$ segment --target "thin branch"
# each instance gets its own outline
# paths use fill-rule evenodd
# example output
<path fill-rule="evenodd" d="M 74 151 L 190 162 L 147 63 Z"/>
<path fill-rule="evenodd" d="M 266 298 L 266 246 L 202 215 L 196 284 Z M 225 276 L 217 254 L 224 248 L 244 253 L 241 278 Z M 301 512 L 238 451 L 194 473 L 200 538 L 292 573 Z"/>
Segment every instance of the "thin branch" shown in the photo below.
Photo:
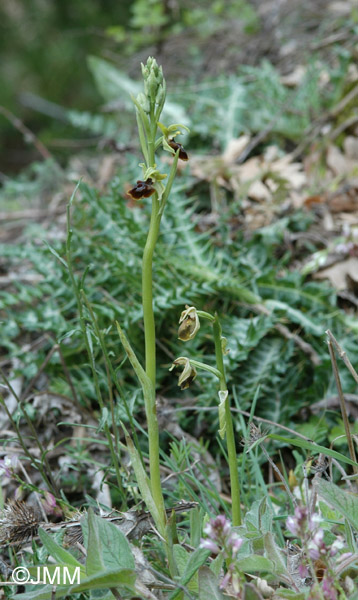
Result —
<path fill-rule="evenodd" d="M 53 158 L 52 154 L 50 153 L 44 145 L 26 125 L 17 117 L 13 113 L 3 106 L 0 106 L 0 113 L 4 115 L 8 120 L 24 137 L 25 141 L 31 142 L 36 148 L 43 158 L 46 160 Z"/>
<path fill-rule="evenodd" d="M 344 396 L 341 384 L 337 363 L 336 358 L 331 340 L 329 340 L 328 345 L 332 366 L 337 388 L 340 401 L 340 407 L 345 429 L 350 456 L 352 460 L 356 463 L 357 461 L 350 428 L 350 426 L 347 414 Z M 353 469 L 355 473 L 358 473 L 358 466 L 354 464 Z"/>
<path fill-rule="evenodd" d="M 286 326 L 281 323 L 277 323 L 272 326 L 285 338 L 289 340 L 293 340 L 296 345 L 306 354 L 308 355 L 314 365 L 317 366 L 321 364 L 321 360 L 319 356 L 312 346 L 301 338 L 297 333 L 292 333 Z M 247 304 L 241 302 L 240 305 L 246 307 L 251 310 L 259 314 L 264 314 L 270 316 L 271 314 L 270 310 L 265 306 L 261 304 Z"/>
<path fill-rule="evenodd" d="M 18 211 L 14 211 L 0 212 L 0 222 L 11 220 L 27 220 L 29 219 L 38 220 L 64 214 L 63 208 L 58 208 L 54 209 L 27 209 Z"/>
<path fill-rule="evenodd" d="M 57 345 L 56 343 L 50 350 L 36 373 L 30 381 L 26 388 L 25 389 L 21 394 L 19 398 L 20 402 L 27 398 L 31 390 L 50 361 L 54 353 L 55 353 L 57 349 Z"/>
<path fill-rule="evenodd" d="M 295 507 L 297 506 L 297 502 L 290 489 L 289 486 L 281 472 L 274 462 L 273 462 L 266 449 L 262 443 L 259 443 L 259 446 L 266 458 L 269 463 L 277 475 L 284 486 L 288 496 Z"/>
<path fill-rule="evenodd" d="M 339 344 L 338 342 L 330 330 L 326 330 L 326 334 L 335 347 L 340 357 L 343 361 L 356 383 L 358 384 L 358 375 L 356 371 L 352 365 L 346 353 Z"/>
<path fill-rule="evenodd" d="M 254 420 L 265 423 L 270 425 L 284 430 L 292 434 L 296 437 L 299 437 L 304 440 L 310 442 L 314 441 L 298 432 L 276 422 L 263 418 L 255 416 L 251 416 L 249 412 L 239 409 L 235 408 L 231 408 L 231 411 L 253 419 Z M 165 412 L 170 412 L 193 411 L 203 412 L 210 411 L 217 411 L 217 407 L 199 407 L 193 406 L 183 407 L 183 406 L 179 408 L 165 409 Z"/>

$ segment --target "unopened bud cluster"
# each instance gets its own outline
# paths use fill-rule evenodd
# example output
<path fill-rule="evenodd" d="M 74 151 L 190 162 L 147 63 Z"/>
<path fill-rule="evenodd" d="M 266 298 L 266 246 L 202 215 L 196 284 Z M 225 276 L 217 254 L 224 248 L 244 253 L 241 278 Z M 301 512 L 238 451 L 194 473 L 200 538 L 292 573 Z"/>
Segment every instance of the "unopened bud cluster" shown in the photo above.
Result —
<path fill-rule="evenodd" d="M 163 105 L 165 98 L 165 81 L 163 75 L 162 66 L 159 67 L 155 58 L 148 57 L 146 65 L 141 65 L 144 84 L 144 93 L 140 93 L 136 99 L 146 113 L 149 114 L 153 111 L 156 105 Z"/>

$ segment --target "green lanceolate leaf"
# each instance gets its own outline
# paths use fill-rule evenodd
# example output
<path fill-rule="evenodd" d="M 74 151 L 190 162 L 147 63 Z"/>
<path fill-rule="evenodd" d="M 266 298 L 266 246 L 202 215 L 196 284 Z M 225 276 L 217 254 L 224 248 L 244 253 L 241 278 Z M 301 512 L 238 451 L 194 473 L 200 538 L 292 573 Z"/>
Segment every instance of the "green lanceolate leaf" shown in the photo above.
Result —
<path fill-rule="evenodd" d="M 321 453 L 327 456 L 331 456 L 337 460 L 353 466 L 357 464 L 354 461 L 340 453 L 325 447 L 306 440 L 289 438 L 274 434 L 270 434 L 265 437 L 272 439 L 296 446 L 302 448 L 309 450 L 314 454 Z"/>
<path fill-rule="evenodd" d="M 63 259 L 53 247 L 45 240 L 44 241 L 44 242 L 50 251 L 62 264 L 66 269 L 67 271 L 68 267 L 67 262 Z"/>
<path fill-rule="evenodd" d="M 336 485 L 328 481 L 320 480 L 318 486 L 318 492 L 320 497 L 335 510 L 345 517 L 354 529 L 358 532 L 358 495 L 354 493 L 345 491 Z"/>
<path fill-rule="evenodd" d="M 183 548 L 180 544 L 175 544 L 173 547 L 173 552 L 175 564 L 181 577 L 183 576 L 186 570 L 187 565 L 190 558 L 190 553 Z M 192 579 L 187 582 L 187 588 L 191 591 L 198 592 L 198 580 L 196 572 Z"/>
<path fill-rule="evenodd" d="M 108 570 L 97 573 L 85 579 L 79 584 L 72 586 L 69 593 L 76 593 L 88 590 L 124 587 L 133 590 L 136 578 L 136 574 L 134 570 L 130 569 L 118 569 L 116 570 Z"/>
<path fill-rule="evenodd" d="M 140 363 L 127 338 L 120 326 L 118 322 L 116 322 L 117 328 L 120 338 L 122 344 L 133 368 L 141 384 L 143 390 L 143 394 L 150 399 L 152 404 L 155 400 L 153 387 L 149 378 Z"/>
<path fill-rule="evenodd" d="M 197 547 L 200 542 L 202 522 L 202 517 L 199 506 L 190 510 L 190 542 L 193 547 Z"/>
<path fill-rule="evenodd" d="M 184 586 L 191 580 L 194 575 L 207 559 L 211 552 L 206 549 L 199 547 L 190 555 L 185 567 L 185 570 L 180 578 L 179 583 Z M 170 596 L 169 600 L 174 600 L 180 593 L 180 588 L 177 588 Z"/>
<path fill-rule="evenodd" d="M 147 475 L 144 469 L 138 452 L 129 436 L 126 436 L 126 441 L 132 464 L 140 491 L 143 499 L 148 509 L 151 514 L 156 525 L 161 532 L 164 526 L 157 507 L 154 501 L 150 487 L 150 483 Z"/>
<path fill-rule="evenodd" d="M 264 556 L 258 555 L 253 554 L 253 555 L 246 557 L 236 561 L 235 564 L 239 570 L 244 572 L 251 573 L 264 571 L 270 573 L 275 573 L 275 566 L 273 562 Z"/>
<path fill-rule="evenodd" d="M 121 101 L 128 110 L 131 109 L 131 94 L 136 95 L 138 94 L 141 88 L 141 84 L 131 79 L 123 72 L 118 69 L 108 61 L 93 56 L 89 56 L 88 59 L 88 66 L 95 79 L 98 90 L 106 101 L 115 101 L 120 97 Z"/>
<path fill-rule="evenodd" d="M 54 595 L 53 590 L 53 585 L 47 585 L 45 586 L 31 586 L 31 588 L 35 588 L 27 592 L 16 594 L 11 597 L 15 600 L 50 600 L 54 598 L 57 599 L 62 597 L 68 595 L 70 587 L 66 586 L 61 588 L 58 586 Z"/>
<path fill-rule="evenodd" d="M 89 576 L 103 571 L 105 567 L 102 555 L 102 547 L 99 533 L 98 522 L 96 519 L 92 509 L 90 508 L 88 512 L 87 520 L 88 526 L 87 552 L 86 565 L 86 571 Z"/>
<path fill-rule="evenodd" d="M 224 596 L 219 589 L 218 584 L 218 578 L 207 566 L 203 566 L 198 570 L 199 590 L 199 600 L 224 600 Z"/>
<path fill-rule="evenodd" d="M 135 563 L 128 540 L 122 532 L 112 523 L 94 514 L 92 518 L 96 525 L 101 546 L 101 558 L 106 570 L 117 570 L 122 568 L 131 569 L 135 569 Z"/>
<path fill-rule="evenodd" d="M 271 560 L 274 565 L 274 572 L 279 575 L 284 574 L 287 576 L 289 576 L 286 566 L 283 554 L 281 550 L 275 542 L 273 534 L 271 532 L 267 532 L 264 536 L 264 546 L 267 557 Z"/>
<path fill-rule="evenodd" d="M 47 532 L 40 528 L 39 531 L 39 536 L 43 544 L 51 556 L 57 561 L 69 565 L 78 566 L 82 567 L 81 563 L 69 552 L 60 546 Z"/>
<path fill-rule="evenodd" d="M 300 593 L 293 590 L 290 590 L 286 588 L 280 588 L 276 590 L 277 597 L 280 598 L 290 600 L 305 600 L 307 597 L 305 593 L 304 592 Z"/>

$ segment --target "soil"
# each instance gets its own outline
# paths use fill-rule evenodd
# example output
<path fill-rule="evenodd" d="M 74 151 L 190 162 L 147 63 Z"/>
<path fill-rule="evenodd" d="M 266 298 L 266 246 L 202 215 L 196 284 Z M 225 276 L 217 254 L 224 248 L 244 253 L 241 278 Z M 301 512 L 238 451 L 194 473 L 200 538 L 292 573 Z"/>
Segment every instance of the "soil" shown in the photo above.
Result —
<path fill-rule="evenodd" d="M 145 61 L 148 55 L 155 55 L 159 63 L 163 65 L 164 72 L 169 73 L 172 78 L 186 78 L 193 75 L 199 79 L 208 75 L 216 76 L 225 73 L 236 73 L 240 64 L 257 65 L 263 60 L 269 60 L 284 74 L 290 73 L 297 64 L 302 64 L 315 49 L 326 47 L 328 53 L 337 34 L 339 41 L 342 34 L 342 43 L 349 43 L 349 35 L 341 30 L 342 18 L 349 16 L 352 9 L 354 0 L 348 0 L 344 2 L 333 2 L 331 0 L 251 0 L 250 4 L 254 7 L 259 18 L 259 26 L 256 32 L 245 32 L 245 25 L 240 18 L 228 20 L 225 26 L 209 37 L 199 42 L 200 51 L 195 58 L 190 51 L 193 39 L 192 31 L 188 28 L 177 35 L 172 35 L 158 45 L 145 48 L 130 59 L 130 74 L 136 78 L 138 67 L 138 61 Z"/>

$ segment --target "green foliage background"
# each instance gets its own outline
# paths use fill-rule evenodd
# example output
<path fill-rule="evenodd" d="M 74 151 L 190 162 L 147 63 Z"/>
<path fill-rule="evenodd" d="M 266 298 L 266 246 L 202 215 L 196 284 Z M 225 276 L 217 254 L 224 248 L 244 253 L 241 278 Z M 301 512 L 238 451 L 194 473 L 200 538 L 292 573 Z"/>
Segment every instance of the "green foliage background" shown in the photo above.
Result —
<path fill-rule="evenodd" d="M 123 194 L 127 184 L 138 179 L 139 151 L 134 135 L 135 119 L 129 93 L 137 93 L 140 78 L 139 57 L 189 28 L 194 37 L 187 54 L 193 57 L 193 70 L 183 80 L 165 72 L 169 89 L 165 120 L 188 124 L 191 132 L 184 143 L 189 150 L 205 155 L 223 152 L 229 140 L 243 133 L 254 135 L 270 127 L 269 143 L 275 143 L 282 152 L 301 140 L 302 132 L 324 111 L 335 105 L 346 91 L 347 75 L 353 56 L 338 47 L 332 50 L 333 59 L 324 66 L 327 85 L 319 85 L 322 65 L 314 54 L 307 59 L 307 74 L 294 90 L 283 85 L 278 71 L 267 60 L 256 66 L 237 66 L 229 75 L 207 76 L 196 82 L 195 71 L 201 67 L 200 43 L 224 26 L 227 19 L 238 15 L 249 32 L 260 26 L 251 4 L 243 1 L 200 3 L 200 9 L 187 0 L 176 14 L 165 11 L 166 2 L 111 3 L 111 10 L 101 1 L 48 3 L 34 2 L 3 2 L 1 23 L 8 35 L 0 37 L 0 54 L 9 53 L 9 60 L 0 61 L 4 82 L 4 104 L 21 117 L 50 145 L 58 135 L 94 140 L 95 155 L 98 141 L 129 145 L 122 162 L 104 195 L 83 182 L 73 212 L 74 236 L 73 240 L 74 266 L 97 316 L 124 395 L 131 409 L 138 415 L 143 404 L 133 374 L 125 359 L 113 323 L 117 319 L 128 333 L 138 355 L 143 358 L 142 313 L 140 303 L 140 268 L 149 215 L 147 206 L 128 206 Z M 229 382 L 236 408 L 249 411 L 255 397 L 257 415 L 297 429 L 319 442 L 331 439 L 331 429 L 343 430 L 337 414 L 310 415 L 310 404 L 336 394 L 325 339 L 325 329 L 331 328 L 354 364 L 358 356 L 353 340 L 357 330 L 356 321 L 338 308 L 335 292 L 328 285 L 315 283 L 291 266 L 291 250 L 284 245 L 287 233 L 307 230 L 312 218 L 304 212 L 278 218 L 274 223 L 249 235 L 242 229 L 232 229 L 232 216 L 241 213 L 245 190 L 236 199 L 222 191 L 223 207 L 217 222 L 207 233 L 198 233 L 201 218 L 210 210 L 208 185 L 184 174 L 177 178 L 166 212 L 156 254 L 154 290 L 158 340 L 159 389 L 170 407 L 180 409 L 180 402 L 203 409 L 217 406 L 216 390 L 209 375 L 201 375 L 186 396 L 177 389 L 175 375 L 167 370 L 175 357 L 184 354 L 202 360 L 214 361 L 212 343 L 204 327 L 192 343 L 184 347 L 177 339 L 177 321 L 185 303 L 220 315 L 230 351 L 226 358 Z M 55 339 L 60 344 L 83 405 L 96 406 L 96 396 L 83 340 L 79 332 L 77 308 L 67 273 L 58 257 L 64 258 L 64 234 L 56 222 L 45 230 L 35 224 L 28 227 L 22 244 L 2 244 L 0 251 L 6 272 L 17 271 L 21 264 L 42 280 L 33 286 L 16 281 L 10 289 L 0 290 L 2 354 L 21 360 L 21 373 L 28 381 L 34 376 Z M 5 180 L 0 195 L 1 207 L 24 208 L 43 196 L 47 199 L 65 184 L 75 184 L 72 171 L 65 168 L 64 155 L 56 153 L 56 161 L 33 162 L 28 170 Z M 181 427 L 197 436 L 209 434 L 216 449 L 217 414 L 184 410 L 178 412 Z M 56 354 L 47 366 L 51 391 L 72 396 Z M 103 357 L 88 313 L 86 322 L 104 395 L 109 393 Z M 283 336 L 275 326 L 280 323 L 309 343 L 321 360 L 317 367 L 294 341 Z M 24 91 L 51 102 L 37 115 L 24 109 Z M 13 142 L 18 153 L 20 147 L 11 125 L 1 119 L 7 154 Z M 41 349 L 24 352 L 24 345 L 43 333 L 49 336 Z M 127 422 L 121 396 L 116 396 L 116 419 Z M 354 392 L 354 386 L 347 372 L 342 370 L 344 392 Z M 286 181 L 279 181 L 277 205 L 285 195 Z M 254 300 L 270 312 L 262 315 L 250 304 Z M 244 433 L 242 420 L 235 420 L 238 433 Z M 108 415 L 98 415 L 102 426 Z M 347 27 L 355 32 L 356 24 L 349 22 Z"/>
<path fill-rule="evenodd" d="M 50 2 L 43 0 L 4 0 L 0 6 L 0 76 L 1 82 L 0 103 L 20 118 L 53 149 L 58 158 L 64 160 L 68 153 L 58 141 L 79 134 L 71 126 L 64 109 L 94 110 L 98 106 L 100 98 L 86 65 L 87 56 L 93 54 L 111 59 L 126 71 L 150 54 L 157 53 L 162 43 L 187 31 L 191 40 L 188 49 L 192 71 L 194 65 L 200 69 L 200 44 L 224 26 L 228 19 L 236 19 L 246 27 L 253 30 L 259 26 L 255 11 L 246 0 L 217 1 L 213 3 L 206 0 L 198 5 L 192 0 L 171 4 L 165 0 L 142 0 L 109 2 L 105 0 L 65 0 Z M 7 170 L 15 171 L 38 157 L 31 147 L 24 147 L 22 137 L 4 117 L 0 114 L 0 159 Z"/>

